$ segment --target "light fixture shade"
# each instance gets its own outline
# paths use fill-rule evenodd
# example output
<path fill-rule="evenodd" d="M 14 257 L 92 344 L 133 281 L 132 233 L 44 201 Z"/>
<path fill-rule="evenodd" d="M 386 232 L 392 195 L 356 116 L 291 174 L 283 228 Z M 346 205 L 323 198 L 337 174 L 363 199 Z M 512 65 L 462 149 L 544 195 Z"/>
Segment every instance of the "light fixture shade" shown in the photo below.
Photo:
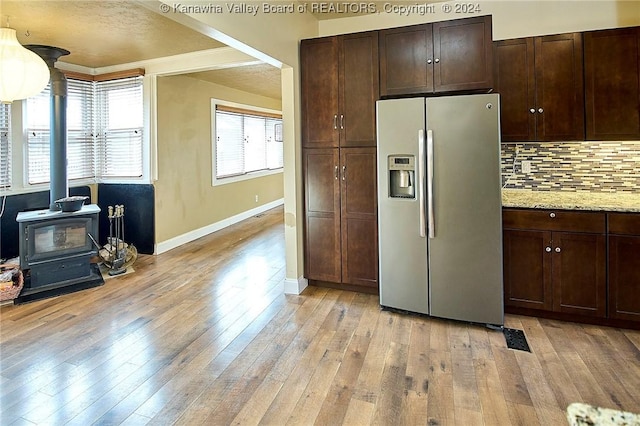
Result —
<path fill-rule="evenodd" d="M 0 28 L 0 101 L 3 103 L 10 103 L 15 100 L 28 98 L 41 92 L 46 86 L 50 77 L 50 72 L 48 67 L 44 60 L 35 53 L 25 48 L 18 42 L 15 30 L 10 28 Z"/>

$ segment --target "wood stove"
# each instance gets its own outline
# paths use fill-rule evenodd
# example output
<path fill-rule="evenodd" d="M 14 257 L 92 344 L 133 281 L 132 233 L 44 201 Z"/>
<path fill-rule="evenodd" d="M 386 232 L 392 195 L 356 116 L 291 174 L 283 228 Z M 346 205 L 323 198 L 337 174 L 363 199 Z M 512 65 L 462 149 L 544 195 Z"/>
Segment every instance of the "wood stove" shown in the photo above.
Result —
<path fill-rule="evenodd" d="M 98 240 L 98 223 L 100 208 L 96 205 L 84 205 L 80 211 L 70 212 L 43 210 L 18 213 L 17 218 L 19 225 L 20 239 L 19 243 L 20 259 L 20 266 L 27 275 L 24 288 L 21 296 L 68 286 L 96 279 L 96 272 L 91 263 L 91 257 L 97 255 L 97 249 L 92 240 Z"/>

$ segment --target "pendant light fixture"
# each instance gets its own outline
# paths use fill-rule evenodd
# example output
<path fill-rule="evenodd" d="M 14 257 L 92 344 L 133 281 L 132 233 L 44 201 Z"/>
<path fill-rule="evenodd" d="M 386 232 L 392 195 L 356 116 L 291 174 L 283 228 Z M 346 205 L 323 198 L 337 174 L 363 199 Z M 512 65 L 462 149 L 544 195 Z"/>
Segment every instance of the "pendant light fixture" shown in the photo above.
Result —
<path fill-rule="evenodd" d="M 18 42 L 15 30 L 10 28 L 0 28 L 0 102 L 5 103 L 10 103 L 15 100 L 28 98 L 39 93 L 47 86 L 50 76 L 50 72 L 48 67 L 44 60 L 35 53 L 25 48 Z"/>

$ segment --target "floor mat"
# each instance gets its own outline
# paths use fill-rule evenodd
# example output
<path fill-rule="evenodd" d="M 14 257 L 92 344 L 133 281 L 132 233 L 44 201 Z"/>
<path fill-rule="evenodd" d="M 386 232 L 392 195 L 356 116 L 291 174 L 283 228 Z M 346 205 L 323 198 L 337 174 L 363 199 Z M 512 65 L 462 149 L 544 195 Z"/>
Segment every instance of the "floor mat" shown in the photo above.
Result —
<path fill-rule="evenodd" d="M 525 336 L 523 330 L 504 328 L 503 331 L 506 341 L 508 348 L 513 349 L 531 352 Z"/>

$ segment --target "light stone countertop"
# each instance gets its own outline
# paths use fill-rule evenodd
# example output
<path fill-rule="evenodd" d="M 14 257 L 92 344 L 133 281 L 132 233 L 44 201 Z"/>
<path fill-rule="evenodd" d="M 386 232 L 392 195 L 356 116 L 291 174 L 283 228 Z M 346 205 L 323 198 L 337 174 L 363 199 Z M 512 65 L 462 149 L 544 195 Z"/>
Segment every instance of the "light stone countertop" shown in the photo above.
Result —
<path fill-rule="evenodd" d="M 535 191 L 523 189 L 502 189 L 502 207 L 528 208 L 551 209 L 578 210 L 622 212 L 640 212 L 640 193 L 610 193 L 588 192 L 550 191 Z"/>
<path fill-rule="evenodd" d="M 597 407 L 582 403 L 571 403 L 567 409 L 567 419 L 570 426 L 640 426 L 640 416 L 637 414 L 611 409 Z"/>

